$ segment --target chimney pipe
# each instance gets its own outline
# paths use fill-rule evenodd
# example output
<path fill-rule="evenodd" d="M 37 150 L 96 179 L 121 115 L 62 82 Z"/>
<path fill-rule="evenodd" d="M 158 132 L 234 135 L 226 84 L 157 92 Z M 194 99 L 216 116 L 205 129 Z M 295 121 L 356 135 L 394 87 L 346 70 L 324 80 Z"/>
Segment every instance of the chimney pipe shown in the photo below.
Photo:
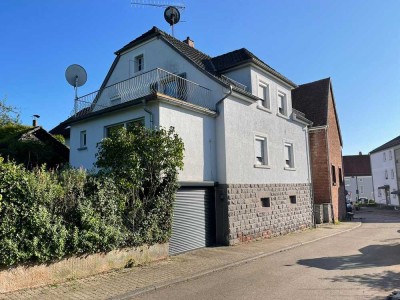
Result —
<path fill-rule="evenodd" d="M 38 126 L 37 123 L 38 118 L 40 118 L 40 116 L 36 114 L 32 116 L 33 118 L 32 125 L 33 127 L 37 127 Z"/>
<path fill-rule="evenodd" d="M 362 152 L 360 150 L 359 155 L 362 155 Z"/>
<path fill-rule="evenodd" d="M 195 45 L 193 40 L 191 40 L 189 36 L 183 41 L 183 42 L 189 45 L 190 47 L 195 48 Z"/>

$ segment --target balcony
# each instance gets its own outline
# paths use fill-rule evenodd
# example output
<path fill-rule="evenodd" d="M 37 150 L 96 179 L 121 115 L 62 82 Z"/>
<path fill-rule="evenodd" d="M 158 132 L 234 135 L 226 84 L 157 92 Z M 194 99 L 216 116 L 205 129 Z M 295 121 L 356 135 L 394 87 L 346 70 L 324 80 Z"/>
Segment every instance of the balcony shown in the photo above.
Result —
<path fill-rule="evenodd" d="M 211 100 L 211 92 L 210 90 L 184 78 L 186 74 L 176 75 L 158 68 L 106 87 L 97 91 L 76 99 L 72 115 L 76 117 L 82 117 L 90 113 L 95 112 L 137 99 L 151 95 L 164 96 L 205 108 L 214 111 L 215 107 Z"/>

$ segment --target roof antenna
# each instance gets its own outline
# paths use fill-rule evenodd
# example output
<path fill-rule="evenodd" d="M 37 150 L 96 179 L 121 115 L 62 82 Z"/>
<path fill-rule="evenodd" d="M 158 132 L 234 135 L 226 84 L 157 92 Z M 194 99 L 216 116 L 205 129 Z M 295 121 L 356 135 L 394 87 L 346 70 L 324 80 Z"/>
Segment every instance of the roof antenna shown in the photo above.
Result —
<path fill-rule="evenodd" d="M 78 94 L 77 92 L 79 87 L 85 84 L 87 80 L 87 74 L 85 69 L 81 66 L 76 64 L 72 64 L 66 69 L 65 76 L 68 83 L 73 86 L 75 91 L 74 108 L 74 115 L 76 116 L 78 112 Z"/>
<path fill-rule="evenodd" d="M 133 5 L 137 7 L 146 6 L 156 7 L 160 8 L 165 8 L 164 14 L 164 18 L 169 25 L 170 23 L 172 34 L 173 37 L 174 35 L 174 25 L 178 23 L 180 20 L 181 10 L 182 12 L 185 8 L 186 7 L 182 4 L 178 4 L 168 3 L 163 1 L 151 0 L 147 0 L 135 1 L 131 0 L 131 5 Z"/>

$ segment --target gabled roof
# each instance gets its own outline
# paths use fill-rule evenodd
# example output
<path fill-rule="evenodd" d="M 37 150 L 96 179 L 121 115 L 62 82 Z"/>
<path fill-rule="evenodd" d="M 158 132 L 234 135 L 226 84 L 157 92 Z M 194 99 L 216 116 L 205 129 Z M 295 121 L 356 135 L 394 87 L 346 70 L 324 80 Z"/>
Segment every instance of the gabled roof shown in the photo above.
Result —
<path fill-rule="evenodd" d="M 292 90 L 292 106 L 296 109 L 301 111 L 305 113 L 306 117 L 312 121 L 314 126 L 322 126 L 327 125 L 328 119 L 328 101 L 330 85 L 330 78 L 325 78 L 317 81 L 300 85 L 296 89 Z"/>
<path fill-rule="evenodd" d="M 212 58 L 212 61 L 216 69 L 220 73 L 229 69 L 248 63 L 253 63 L 266 70 L 293 87 L 297 87 L 297 84 L 296 84 L 290 80 L 265 63 L 251 52 L 245 48 L 240 48 L 242 49 L 235 50 L 231 52 Z"/>
<path fill-rule="evenodd" d="M 344 176 L 370 176 L 372 175 L 371 168 L 370 159 L 369 155 L 352 155 L 350 156 L 343 156 L 343 166 Z"/>
<path fill-rule="evenodd" d="M 137 46 L 145 41 L 155 37 L 160 37 L 193 63 L 202 70 L 207 72 L 215 78 L 221 80 L 220 76 L 222 72 L 230 68 L 245 64 L 249 62 L 253 62 L 279 78 L 291 86 L 296 87 L 297 85 L 275 70 L 258 58 L 248 50 L 244 48 L 233 51 L 213 58 L 206 54 L 173 37 L 156 27 L 153 27 L 152 29 L 140 36 L 123 47 L 119 50 L 115 52 L 117 56 L 133 47 Z M 221 81 L 226 84 L 224 80 Z"/>
<path fill-rule="evenodd" d="M 292 107 L 304 113 L 305 113 L 306 118 L 312 121 L 314 127 L 323 126 L 328 125 L 328 121 L 329 93 L 332 93 L 332 98 L 334 110 L 335 115 L 341 143 L 342 145 L 342 140 L 340 127 L 334 98 L 332 86 L 330 77 L 316 81 L 300 85 L 295 89 L 292 90 Z"/>
<path fill-rule="evenodd" d="M 400 136 L 397 137 L 382 145 L 375 149 L 370 152 L 371 154 L 377 152 L 390 148 L 400 145 Z"/>

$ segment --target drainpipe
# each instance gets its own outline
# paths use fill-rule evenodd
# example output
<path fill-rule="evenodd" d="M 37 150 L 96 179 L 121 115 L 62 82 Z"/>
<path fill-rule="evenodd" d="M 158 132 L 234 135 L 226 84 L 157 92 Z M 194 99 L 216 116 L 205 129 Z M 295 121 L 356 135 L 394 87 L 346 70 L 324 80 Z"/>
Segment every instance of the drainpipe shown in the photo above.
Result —
<path fill-rule="evenodd" d="M 232 85 L 229 85 L 229 89 L 230 89 L 228 93 L 216 103 L 216 109 L 217 115 L 218 117 L 220 113 L 218 109 L 218 105 L 221 103 L 228 97 L 232 94 L 233 90 Z"/>
<path fill-rule="evenodd" d="M 150 118 L 150 126 L 153 130 L 154 121 L 153 123 L 153 112 L 152 114 L 151 110 L 148 109 L 146 105 L 147 103 L 146 99 L 142 99 L 144 100 L 142 101 L 144 106 L 144 111 L 148 113 Z"/>
<path fill-rule="evenodd" d="M 308 154 L 307 153 L 308 171 L 308 179 L 310 186 L 310 195 L 312 207 L 312 217 L 313 227 L 316 228 L 315 208 L 314 195 L 314 190 L 313 192 L 314 187 L 312 183 L 312 168 L 311 163 L 312 165 L 311 158 L 310 141 L 309 130 L 309 126 L 308 124 L 305 128 L 306 134 L 306 146 Z"/>

